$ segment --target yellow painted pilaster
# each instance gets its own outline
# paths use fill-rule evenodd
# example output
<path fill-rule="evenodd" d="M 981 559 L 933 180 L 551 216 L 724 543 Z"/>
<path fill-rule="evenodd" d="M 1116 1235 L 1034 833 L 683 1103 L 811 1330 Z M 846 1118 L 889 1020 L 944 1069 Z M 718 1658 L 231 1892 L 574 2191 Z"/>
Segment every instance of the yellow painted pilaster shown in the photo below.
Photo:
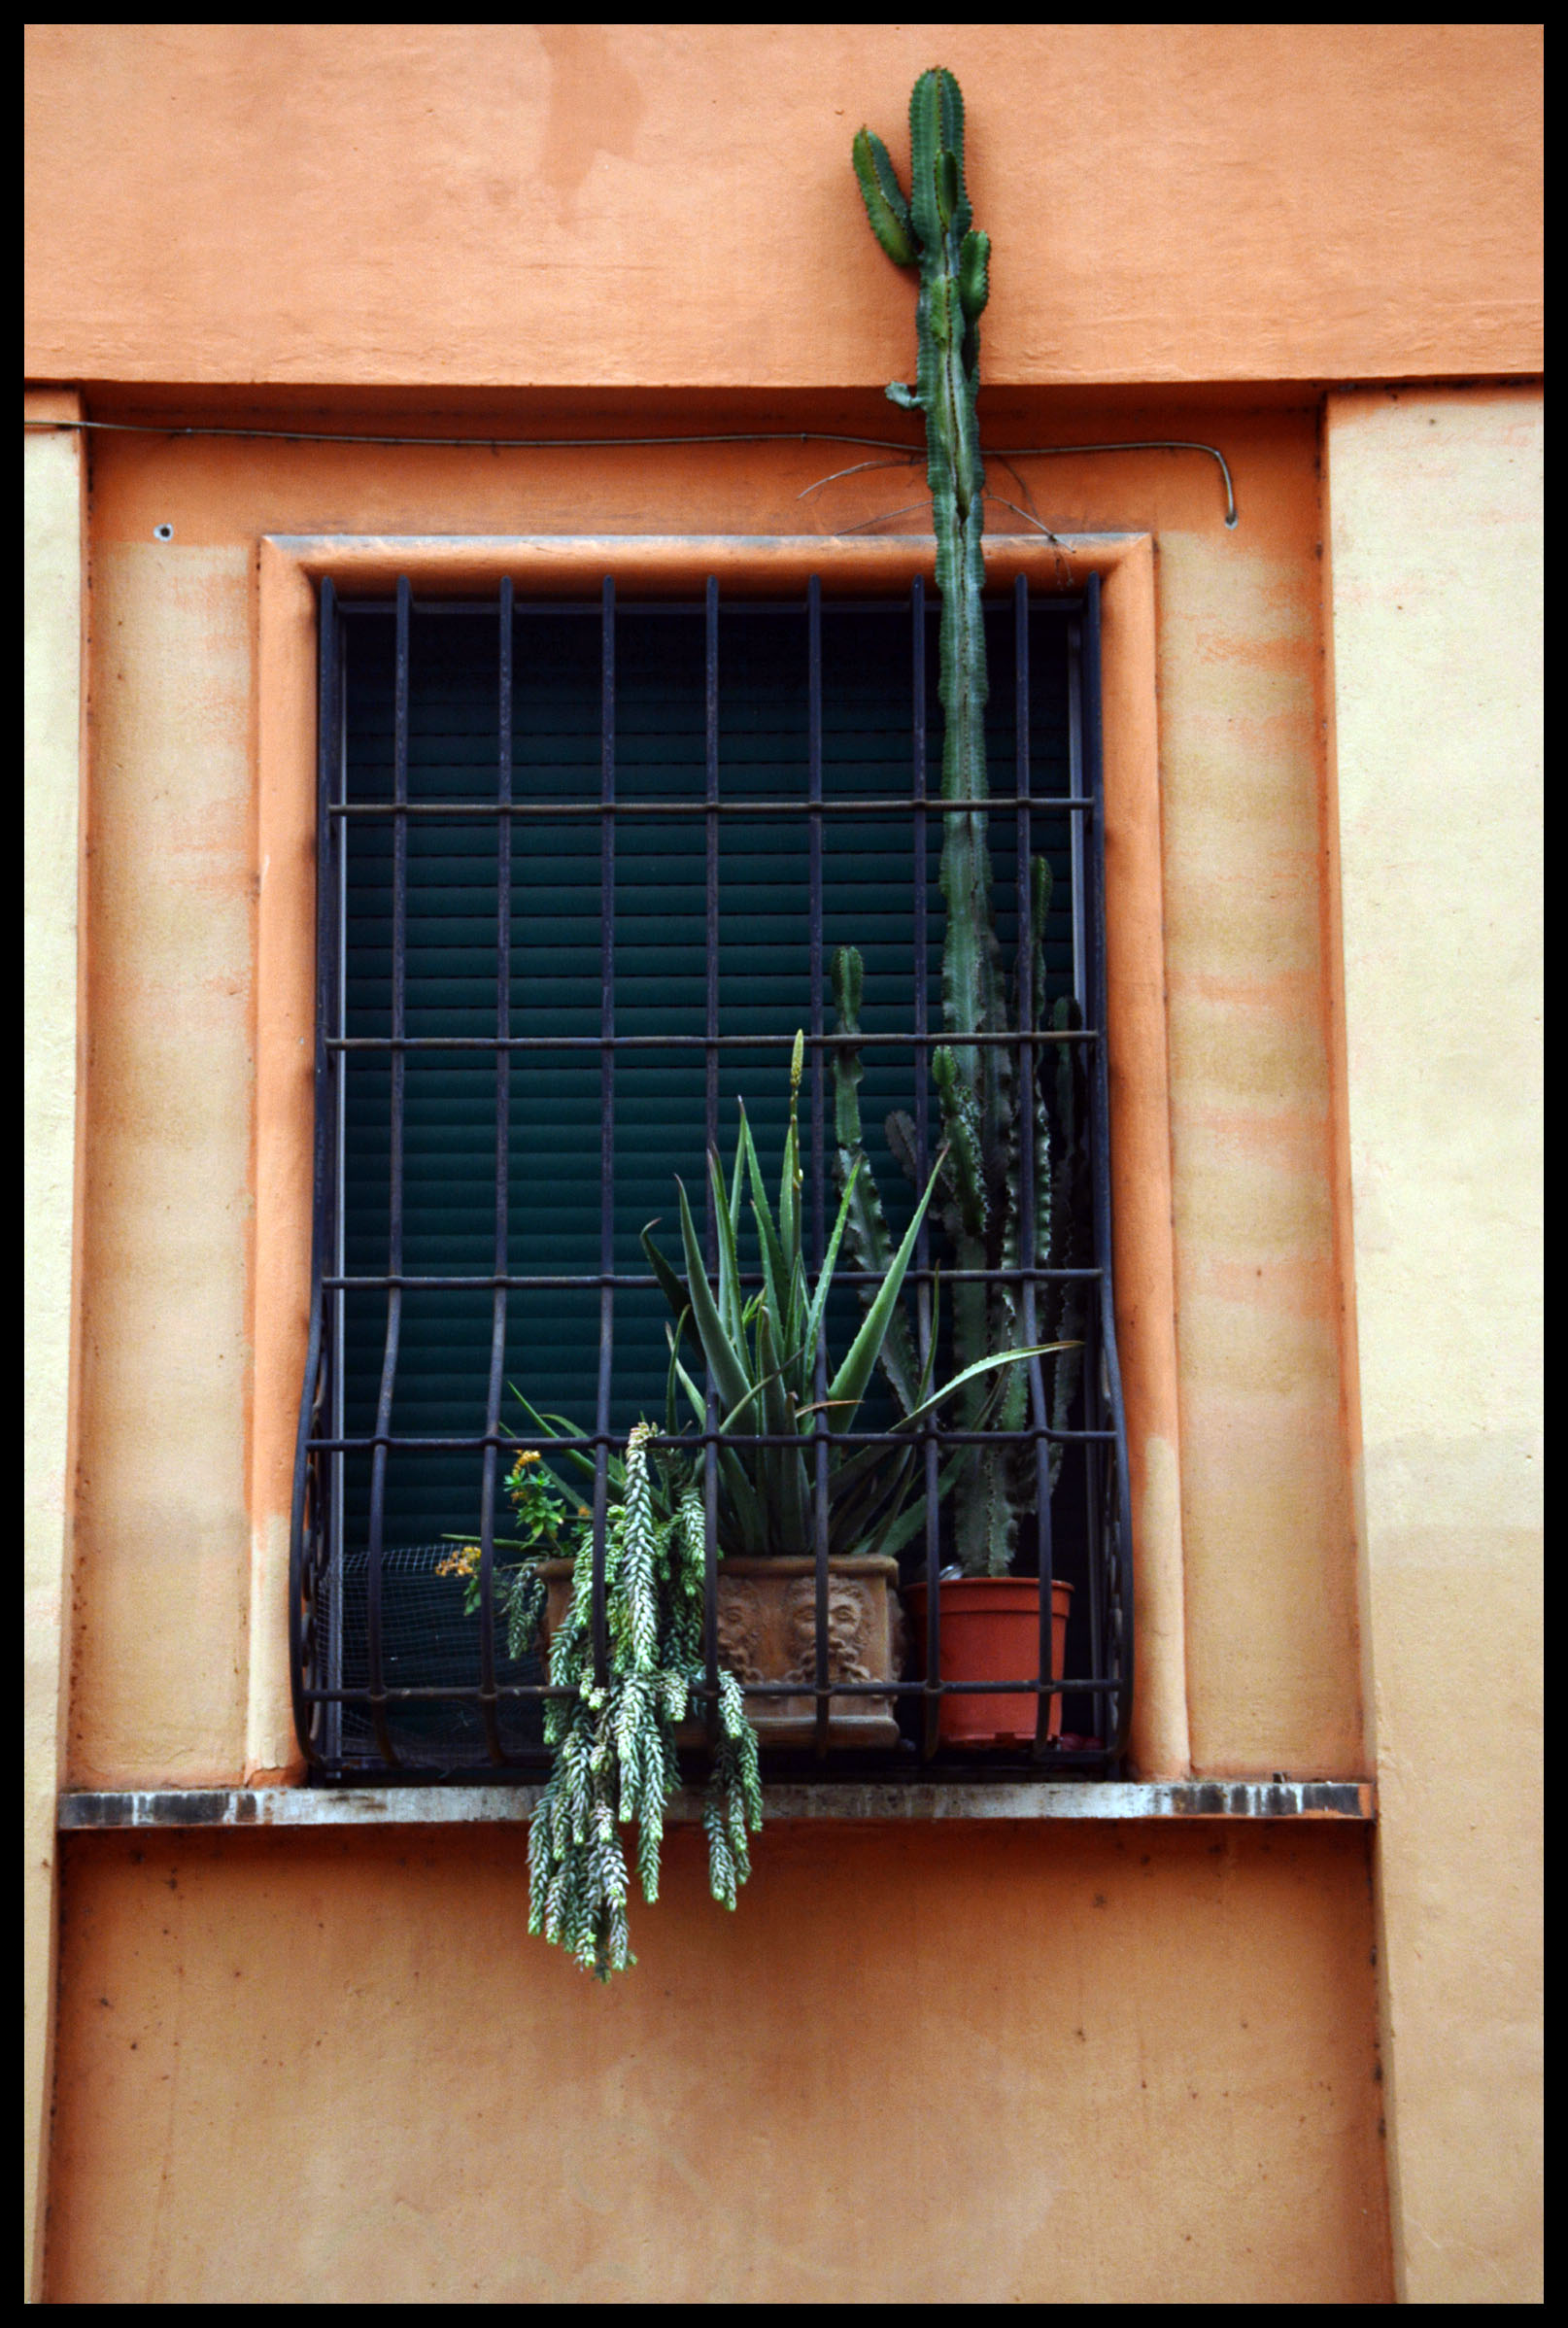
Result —
<path fill-rule="evenodd" d="M 73 1490 L 79 1075 L 78 959 L 83 714 L 84 460 L 77 431 L 30 429 L 25 436 L 24 886 L 25 979 L 24 1066 L 24 1279 L 27 1341 L 24 1410 L 25 1776 L 24 1830 L 26 2298 L 41 2295 L 51 2085 L 55 1947 L 55 1798 L 61 1773 L 68 1662 Z M 69 392 L 29 394 L 24 410 L 28 421 L 74 419 L 81 401 Z"/>
<path fill-rule="evenodd" d="M 1381 1813 L 1380 1901 L 1387 2118 L 1400 2297 L 1413 2303 L 1539 2302 L 1540 1723 L 1541 748 L 1541 401 L 1530 389 L 1362 392 L 1330 396 L 1325 428 L 1344 950 L 1344 1026 L 1361 1448 L 1358 1524 Z"/>

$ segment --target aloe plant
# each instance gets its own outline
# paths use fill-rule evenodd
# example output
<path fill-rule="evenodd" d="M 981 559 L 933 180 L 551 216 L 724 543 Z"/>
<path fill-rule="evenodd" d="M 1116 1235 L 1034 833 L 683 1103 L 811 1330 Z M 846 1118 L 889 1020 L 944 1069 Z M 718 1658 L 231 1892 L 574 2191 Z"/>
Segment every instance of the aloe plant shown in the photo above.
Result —
<path fill-rule="evenodd" d="M 679 1391 L 701 1428 L 706 1400 L 682 1356 L 683 1348 L 707 1364 L 718 1405 L 721 1435 L 717 1470 L 720 1541 L 725 1552 L 757 1556 L 811 1556 L 817 1545 L 811 1457 L 820 1415 L 828 1425 L 828 1547 L 830 1555 L 895 1553 L 923 1521 L 924 1501 L 905 1509 L 917 1453 L 915 1444 L 847 1447 L 842 1443 L 889 1343 L 904 1353 L 903 1412 L 895 1428 L 910 1430 L 950 1396 L 977 1393 L 984 1412 L 985 1377 L 1017 1363 L 1016 1352 L 985 1353 L 934 1393 L 935 1336 L 917 1372 L 899 1304 L 919 1233 L 945 1159 L 938 1159 L 898 1250 L 890 1250 L 858 1332 L 841 1362 L 825 1361 L 826 1396 L 816 1397 L 816 1354 L 825 1335 L 828 1297 L 863 1181 L 870 1179 L 863 1158 L 851 1168 L 814 1288 L 804 1266 L 798 1103 L 804 1042 L 798 1035 L 792 1058 L 790 1103 L 775 1210 L 770 1200 L 742 1105 L 733 1172 L 727 1184 L 717 1153 L 708 1156 L 720 1252 L 717 1283 L 710 1286 L 686 1190 L 678 1181 L 684 1279 L 644 1230 L 642 1244 L 672 1312 L 667 1428 L 674 1435 Z M 763 1283 L 748 1299 L 742 1285 L 741 1222 L 748 1188 Z M 790 1442 L 773 1446 L 749 1445 L 759 1434 Z"/>
<path fill-rule="evenodd" d="M 853 163 L 871 227 L 890 258 L 919 271 L 917 385 L 890 384 L 888 397 L 925 418 L 941 610 L 937 688 L 943 713 L 941 888 L 946 908 L 941 991 L 946 1043 L 932 1057 L 946 1149 L 935 1176 L 954 1268 L 967 1272 L 1018 1270 L 1021 1260 L 1020 1112 L 1031 1120 L 1034 1157 L 1033 1246 L 1038 1264 L 1067 1267 L 1081 1256 L 1082 1173 L 1074 1044 L 1058 1045 L 1056 1107 L 1046 1107 L 1047 1071 L 1040 1046 L 1005 1038 L 1044 1025 L 1043 939 L 1051 877 L 1043 857 L 1030 865 L 1030 908 L 1009 995 L 995 933 L 986 819 L 983 473 L 977 420 L 979 319 L 989 296 L 990 239 L 974 226 L 964 178 L 964 102 L 955 77 L 938 67 L 919 77 L 910 99 L 911 177 L 907 199 L 883 141 L 864 127 L 853 141 Z M 1014 1283 L 964 1280 L 953 1285 L 953 1346 L 963 1427 L 1019 1430 L 1028 1419 L 1027 1341 L 1055 1328 L 1049 1421 L 1065 1422 L 1081 1367 L 1081 1306 L 1072 1286 L 1044 1295 L 1045 1325 Z M 1034 1453 L 1027 1444 L 964 1450 L 958 1458 L 953 1550 L 966 1574 L 1006 1574 L 1015 1557 L 1020 1518 L 1039 1501 Z M 865 1153 L 859 1112 L 860 1056 L 853 1041 L 835 1049 L 838 1178 L 849 1209 L 851 1255 L 863 1272 L 883 1276 L 892 1246 Z M 858 1036 L 864 970 L 857 950 L 843 948 L 834 966 L 839 1033 Z M 914 1358 L 906 1338 L 890 1334 L 883 1368 L 906 1415 Z M 889 1146 L 918 1185 L 913 1124 L 903 1114 L 889 1118 Z M 1074 1006 L 1059 1002 L 1052 1022 L 1059 1032 L 1071 1028 Z M 1051 1445 L 1048 1483 L 1054 1489 L 1063 1450 Z M 999 1387 L 982 1379 L 993 1366 L 1006 1367 Z"/>

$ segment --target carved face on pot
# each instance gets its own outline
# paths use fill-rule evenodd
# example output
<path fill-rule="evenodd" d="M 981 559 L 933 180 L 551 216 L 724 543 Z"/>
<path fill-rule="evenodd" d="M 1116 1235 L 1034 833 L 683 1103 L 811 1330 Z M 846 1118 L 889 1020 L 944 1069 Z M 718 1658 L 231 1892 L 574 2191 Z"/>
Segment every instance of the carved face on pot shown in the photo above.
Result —
<path fill-rule="evenodd" d="M 835 1682 L 864 1682 L 873 1678 L 867 1658 L 870 1611 L 868 1594 L 853 1584 L 830 1579 L 828 1598 L 828 1680 Z M 814 1683 L 816 1666 L 815 1581 L 807 1577 L 793 1585 L 786 1598 L 785 1635 L 789 1664 L 785 1679 Z"/>

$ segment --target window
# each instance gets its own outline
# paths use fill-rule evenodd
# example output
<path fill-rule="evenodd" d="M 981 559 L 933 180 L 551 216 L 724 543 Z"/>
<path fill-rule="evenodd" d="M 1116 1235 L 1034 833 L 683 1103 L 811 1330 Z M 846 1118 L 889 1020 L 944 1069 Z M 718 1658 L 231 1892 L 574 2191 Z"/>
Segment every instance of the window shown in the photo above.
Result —
<path fill-rule="evenodd" d="M 293 1593 L 295 1715 L 311 1765 L 325 1777 L 540 1769 L 542 1667 L 531 1646 L 511 1658 L 497 1595 L 487 1626 L 439 1569 L 458 1542 L 505 1536 L 508 1450 L 538 1436 L 517 1395 L 579 1427 L 598 1468 L 638 1418 L 665 1419 L 668 1313 L 638 1236 L 658 1216 L 670 1253 L 677 1174 L 697 1206 L 708 1148 L 731 1157 L 740 1099 L 767 1169 L 777 1169 L 795 1033 L 806 1036 L 801 1116 L 809 1238 L 819 1260 L 834 1215 L 834 957 L 855 945 L 866 963 L 861 1107 L 869 1161 L 896 1238 L 914 1210 L 884 1127 L 903 1110 L 925 1175 L 937 1144 L 930 1061 L 942 1027 L 937 613 L 917 582 L 904 599 L 729 598 L 593 599 L 418 599 L 405 580 L 392 600 L 321 596 L 316 1194 L 310 1351 L 296 1470 Z M 1061 1744 L 1041 1739 L 1016 1766 L 1107 1769 L 1121 1751 L 1129 1709 L 1131 1584 L 1120 1396 L 1111 1328 L 1098 763 L 1098 580 L 1074 597 L 1043 597 L 1023 580 L 987 608 L 993 900 L 1003 960 L 1017 952 L 1019 866 L 1043 853 L 1054 875 L 1045 940 L 1046 1001 L 1073 1005 L 1067 1029 L 1010 1038 L 1010 1055 L 1074 1061 L 1085 1115 L 1085 1242 L 1070 1267 L 1015 1269 L 1040 1290 L 1081 1285 L 1084 1360 L 1073 1411 L 1026 1433 L 1062 1449 L 1060 1477 L 1017 1561 L 1073 1585 Z M 815 1763 L 820 1776 L 975 1767 L 940 1746 L 921 1682 L 894 1679 L 898 1740 Z M 928 1216 L 904 1295 L 948 1373 L 952 1284 L 940 1228 Z M 857 1272 L 841 1263 L 829 1309 L 829 1343 L 841 1351 L 860 1322 Z M 942 1540 L 935 1518 L 902 1551 L 905 1579 L 936 1573 Z M 963 1441 L 950 1409 L 924 1425 L 928 1471 Z M 818 1743 L 846 1689 L 818 1661 Z M 890 1431 L 897 1417 L 874 1393 L 854 1420 L 863 1434 Z"/>

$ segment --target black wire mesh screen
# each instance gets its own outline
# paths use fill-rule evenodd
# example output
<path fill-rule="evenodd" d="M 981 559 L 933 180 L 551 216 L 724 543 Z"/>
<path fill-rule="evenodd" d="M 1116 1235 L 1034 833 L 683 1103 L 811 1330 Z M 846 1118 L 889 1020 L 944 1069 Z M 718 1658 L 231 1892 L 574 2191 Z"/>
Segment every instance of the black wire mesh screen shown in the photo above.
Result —
<path fill-rule="evenodd" d="M 314 1770 L 324 1777 L 542 1767 L 541 1646 L 509 1626 L 496 1578 L 508 1469 L 524 1448 L 560 1460 L 528 1407 L 573 1432 L 597 1468 L 583 1504 L 602 1544 L 607 1460 L 638 1419 L 665 1422 L 669 1311 L 639 1241 L 649 1221 L 678 1268 L 677 1177 L 716 1256 L 704 1155 L 732 1164 L 741 1100 L 766 1172 L 777 1174 L 797 1031 L 807 1053 L 800 1098 L 806 1239 L 815 1270 L 837 1208 L 834 1137 L 835 954 L 853 945 L 865 963 L 860 1102 L 867 1152 L 896 1241 L 915 1207 L 887 1127 L 905 1114 L 923 1186 L 940 1132 L 930 1059 L 942 1041 L 941 714 L 936 692 L 937 614 L 918 583 L 904 601 L 728 601 L 619 603 L 609 581 L 598 603 L 415 601 L 346 602 L 322 585 L 316 1184 L 312 1316 L 295 1483 L 291 1616 L 296 1721 Z M 1083 1233 L 1069 1269 L 1022 1252 L 1013 1273 L 1048 1319 L 1075 1284 L 1082 1368 L 1065 1415 L 1033 1396 L 1027 1437 L 1053 1451 L 1054 1482 L 1021 1530 L 1016 1570 L 1072 1586 L 1065 1672 L 1039 1686 L 1035 1746 L 984 1758 L 983 1772 L 1107 1769 L 1121 1754 L 1130 1701 L 1130 1547 L 1109 1270 L 1097 594 L 1032 599 L 1024 582 L 987 608 L 991 895 L 1001 961 L 1014 964 L 1031 858 L 1050 863 L 1043 1010 L 1031 998 L 1006 1044 L 1021 1079 L 1074 1078 L 1082 1095 Z M 934 1592 L 915 1654 L 878 1681 L 879 1744 L 841 1749 L 837 1716 L 872 1689 L 832 1658 L 821 1526 L 803 1725 L 763 1732 L 772 1767 L 804 1750 L 817 1776 L 977 1768 L 938 1734 L 940 1601 Z M 904 1302 L 940 1383 L 952 1368 L 952 1261 L 934 1213 L 922 1228 Z M 951 1553 L 946 1506 L 928 1493 L 924 1526 L 900 1552 L 900 1584 L 934 1583 Z M 843 1260 L 827 1308 L 826 1346 L 842 1352 L 861 1322 L 865 1280 Z M 921 1426 L 928 1489 L 964 1433 L 942 1409 Z M 899 1416 L 873 1385 L 849 1442 L 889 1442 Z M 480 1607 L 471 1615 L 449 1563 L 461 1543 L 479 1547 Z M 708 1683 L 720 1652 L 710 1496 Z"/>

